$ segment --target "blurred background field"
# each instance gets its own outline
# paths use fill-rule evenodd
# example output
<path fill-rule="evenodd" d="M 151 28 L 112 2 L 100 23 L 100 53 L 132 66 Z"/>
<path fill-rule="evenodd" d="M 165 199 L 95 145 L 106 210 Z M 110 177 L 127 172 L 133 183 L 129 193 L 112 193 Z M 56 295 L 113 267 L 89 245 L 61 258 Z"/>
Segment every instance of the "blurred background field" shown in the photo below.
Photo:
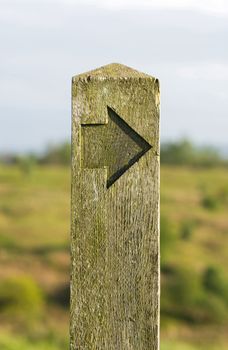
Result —
<path fill-rule="evenodd" d="M 71 82 L 72 76 L 112 62 L 119 62 L 159 78 L 161 85 L 161 140 L 175 142 L 162 143 L 161 153 L 161 350 L 228 350 L 228 214 L 228 144 L 227 140 L 228 120 L 228 47 L 225 43 L 228 36 L 228 2 L 224 0 L 197 1 L 193 0 L 31 0 L 4 0 L 0 2 L 1 46 L 0 89 L 0 350 L 60 350 L 68 348 L 70 252 L 70 143 L 58 144 L 70 139 L 71 129 Z M 195 143 L 179 139 L 185 136 Z M 57 144 L 45 149 L 48 142 Z M 199 147 L 208 144 L 218 148 Z"/>
<path fill-rule="evenodd" d="M 0 168 L 0 345 L 0 350 L 25 350 L 30 349 L 41 350 L 68 349 L 70 252 L 70 147 L 68 143 L 55 147 L 49 148 L 43 155 L 37 156 L 33 154 L 21 156 L 14 155 L 2 156 Z M 227 268 L 228 224 L 227 214 L 228 204 L 228 169 L 227 160 L 223 158 L 214 150 L 207 148 L 195 148 L 188 140 L 175 143 L 163 145 L 161 152 L 162 157 L 161 176 L 161 350 L 224 350 L 228 348 L 228 272 Z"/>

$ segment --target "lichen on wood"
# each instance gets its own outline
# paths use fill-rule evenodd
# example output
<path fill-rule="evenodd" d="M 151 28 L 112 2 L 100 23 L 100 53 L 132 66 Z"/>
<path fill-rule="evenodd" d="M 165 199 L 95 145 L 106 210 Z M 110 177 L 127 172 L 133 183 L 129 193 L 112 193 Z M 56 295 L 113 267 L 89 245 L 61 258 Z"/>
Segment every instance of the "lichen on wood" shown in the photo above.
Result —
<path fill-rule="evenodd" d="M 71 277 L 71 309 L 70 344 L 72 350 L 159 350 L 159 344 L 159 85 L 157 79 L 118 64 L 112 64 L 84 74 L 74 77 L 72 81 L 72 210 L 71 239 L 72 270 Z M 135 131 L 150 147 L 133 163 L 107 189 L 107 182 L 111 169 L 118 171 L 119 166 L 126 163 L 138 152 L 140 147 L 123 135 L 115 125 L 109 124 L 108 107 L 117 113 L 131 129 Z M 82 128 L 89 125 L 93 128 Z M 100 151 L 102 156 L 97 156 Z"/>

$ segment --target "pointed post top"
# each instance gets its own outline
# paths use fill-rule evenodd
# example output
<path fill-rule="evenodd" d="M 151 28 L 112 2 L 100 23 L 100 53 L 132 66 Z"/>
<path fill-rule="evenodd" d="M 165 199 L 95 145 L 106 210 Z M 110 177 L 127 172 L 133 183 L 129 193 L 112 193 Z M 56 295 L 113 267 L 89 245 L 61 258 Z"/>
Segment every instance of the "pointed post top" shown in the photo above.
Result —
<path fill-rule="evenodd" d="M 83 80 L 88 80 L 96 79 L 100 80 L 107 79 L 121 79 L 134 78 L 136 79 L 143 78 L 155 80 L 155 78 L 147 74 L 138 71 L 130 67 L 117 63 L 113 63 L 106 65 L 91 71 L 80 74 L 73 77 L 73 83 L 74 81 Z"/>
<path fill-rule="evenodd" d="M 159 350 L 159 170 L 159 83 L 157 79 L 128 67 L 114 63 L 74 77 L 72 85 L 72 220 L 71 249 L 72 253 L 70 350 L 100 349 L 105 350 L 123 349 L 128 350 L 148 349 Z"/>

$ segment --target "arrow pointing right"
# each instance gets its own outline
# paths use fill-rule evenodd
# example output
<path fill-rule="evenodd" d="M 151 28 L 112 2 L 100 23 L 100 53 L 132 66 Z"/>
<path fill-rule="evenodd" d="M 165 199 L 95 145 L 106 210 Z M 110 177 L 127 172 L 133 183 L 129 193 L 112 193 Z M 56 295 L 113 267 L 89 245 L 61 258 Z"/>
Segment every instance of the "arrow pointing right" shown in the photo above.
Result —
<path fill-rule="evenodd" d="M 101 168 L 107 165 L 108 169 L 107 189 L 152 147 L 149 143 L 126 123 L 109 105 L 107 108 L 109 118 L 108 120 L 108 124 L 82 124 L 82 163 L 84 168 Z"/>

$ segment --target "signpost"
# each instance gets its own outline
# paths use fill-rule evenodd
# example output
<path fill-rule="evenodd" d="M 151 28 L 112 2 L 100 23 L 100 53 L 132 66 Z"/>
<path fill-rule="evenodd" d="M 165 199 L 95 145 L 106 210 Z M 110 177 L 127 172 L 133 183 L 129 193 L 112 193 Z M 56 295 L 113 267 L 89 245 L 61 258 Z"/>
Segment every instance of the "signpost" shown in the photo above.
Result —
<path fill-rule="evenodd" d="M 73 78 L 72 85 L 72 231 L 71 323 L 70 338 L 71 350 L 159 350 L 159 344 L 159 84 L 157 79 L 119 64 L 111 64 Z"/>

